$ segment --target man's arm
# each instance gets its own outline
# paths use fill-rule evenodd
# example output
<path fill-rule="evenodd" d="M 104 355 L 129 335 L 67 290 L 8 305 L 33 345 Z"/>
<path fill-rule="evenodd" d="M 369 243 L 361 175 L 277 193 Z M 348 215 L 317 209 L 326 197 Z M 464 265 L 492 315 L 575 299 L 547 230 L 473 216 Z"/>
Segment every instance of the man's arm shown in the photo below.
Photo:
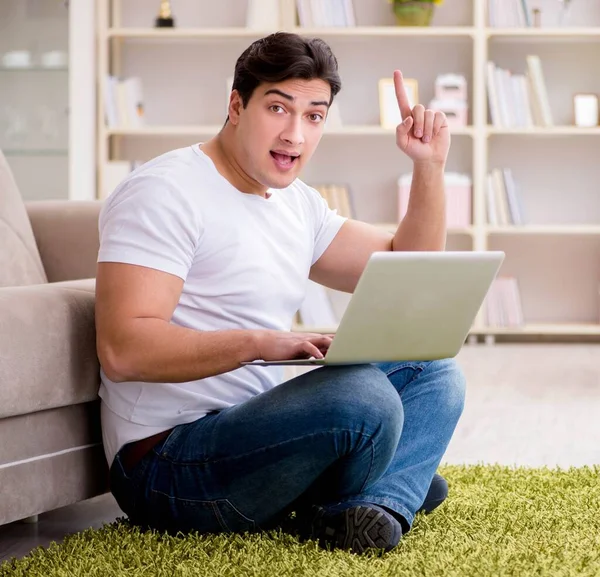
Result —
<path fill-rule="evenodd" d="M 331 288 L 347 292 L 353 292 L 371 254 L 376 251 L 390 251 L 444 250 L 446 241 L 446 214 L 444 180 L 445 165 L 450 143 L 450 137 L 446 119 L 443 113 L 427 110 L 421 105 L 417 105 L 411 110 L 400 72 L 395 70 L 394 76 L 397 98 L 403 121 L 397 128 L 396 134 L 397 146 L 413 160 L 413 175 L 409 203 L 406 214 L 394 235 L 368 224 L 351 220 L 346 221 L 327 249 L 311 269 L 310 279 Z"/>
<path fill-rule="evenodd" d="M 172 324 L 170 320 L 180 297 L 184 281 L 176 276 L 149 268 L 119 263 L 99 263 L 96 284 L 96 314 L 97 352 L 104 371 L 112 381 L 137 380 L 155 382 L 183 382 L 204 376 L 209 376 L 237 368 L 240 362 L 255 358 L 255 343 L 248 331 L 225 331 L 210 333 L 201 333 Z"/>
<path fill-rule="evenodd" d="M 182 294 L 183 280 L 171 274 L 142 266 L 110 262 L 100 262 L 97 269 L 96 290 L 96 319 L 97 353 L 104 372 L 112 381 L 183 382 L 209 377 L 239 368 L 241 362 L 259 359 L 274 360 L 292 358 L 323 357 L 331 341 L 331 336 L 308 333 L 291 333 L 267 330 L 227 330 L 202 332 L 178 326 L 169 322 Z"/>
<path fill-rule="evenodd" d="M 445 251 L 446 239 L 446 210 L 444 180 L 444 166 L 440 164 L 420 164 L 415 162 L 408 207 L 406 214 L 398 228 L 393 239 L 392 250 L 417 251 Z"/>

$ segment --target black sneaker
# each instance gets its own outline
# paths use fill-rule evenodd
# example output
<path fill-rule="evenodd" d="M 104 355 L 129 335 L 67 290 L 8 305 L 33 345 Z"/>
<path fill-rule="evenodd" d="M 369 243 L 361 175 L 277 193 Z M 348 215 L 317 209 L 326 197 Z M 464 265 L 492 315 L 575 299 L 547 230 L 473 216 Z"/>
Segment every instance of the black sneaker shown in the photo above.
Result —
<path fill-rule="evenodd" d="M 391 514 L 379 506 L 367 502 L 353 501 L 327 507 L 316 507 L 316 512 L 310 523 L 308 537 L 318 541 L 320 546 L 324 548 L 339 548 L 351 551 L 355 553 L 362 553 L 369 549 L 379 549 L 387 552 L 394 548 L 399 542 L 402 535 L 402 529 L 398 520 Z"/>
<path fill-rule="evenodd" d="M 448 495 L 448 484 L 445 478 L 440 475 L 441 474 L 435 473 L 427 494 L 423 503 L 417 513 L 422 512 L 429 514 L 443 503 L 446 499 Z"/>

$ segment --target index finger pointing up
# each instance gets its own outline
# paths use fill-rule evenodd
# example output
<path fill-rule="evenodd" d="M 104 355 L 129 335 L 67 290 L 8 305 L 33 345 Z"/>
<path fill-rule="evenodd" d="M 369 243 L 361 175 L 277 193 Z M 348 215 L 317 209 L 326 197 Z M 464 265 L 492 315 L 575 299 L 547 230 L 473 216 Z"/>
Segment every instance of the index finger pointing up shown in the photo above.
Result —
<path fill-rule="evenodd" d="M 407 117 L 411 116 L 411 109 L 409 100 L 403 83 L 403 79 L 402 74 L 400 70 L 394 70 L 394 80 L 395 90 L 399 107 L 402 120 L 406 119 Z"/>

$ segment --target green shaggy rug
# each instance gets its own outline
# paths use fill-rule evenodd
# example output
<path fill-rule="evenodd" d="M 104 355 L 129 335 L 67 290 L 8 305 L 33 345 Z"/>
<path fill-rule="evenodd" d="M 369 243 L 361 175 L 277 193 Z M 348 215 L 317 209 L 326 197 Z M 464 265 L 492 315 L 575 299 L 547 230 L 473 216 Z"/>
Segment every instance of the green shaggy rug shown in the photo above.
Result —
<path fill-rule="evenodd" d="M 220 576 L 260 577 L 264 576 L 365 577 L 375 576 L 476 577 L 495 576 L 600 576 L 600 466 L 568 469 L 533 469 L 492 466 L 445 466 L 440 469 L 450 484 L 450 498 L 430 516 L 419 515 L 412 530 L 392 552 L 382 555 L 374 551 L 362 556 L 340 551 L 324 551 L 311 541 L 302 543 L 290 535 L 275 531 L 263 534 L 237 535 L 191 535 L 171 537 L 150 532 L 142 533 L 121 520 L 97 530 L 88 530 L 65 539 L 62 544 L 34 550 L 28 557 L 0 564 L 0 576 L 46 577 L 89 576 Z"/>

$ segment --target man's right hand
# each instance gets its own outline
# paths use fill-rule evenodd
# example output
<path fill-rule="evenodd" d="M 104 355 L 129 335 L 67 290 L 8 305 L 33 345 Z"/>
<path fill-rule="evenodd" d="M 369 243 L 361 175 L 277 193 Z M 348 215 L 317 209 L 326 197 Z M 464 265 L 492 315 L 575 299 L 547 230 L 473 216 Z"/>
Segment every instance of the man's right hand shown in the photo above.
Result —
<path fill-rule="evenodd" d="M 256 335 L 257 359 L 271 361 L 293 359 L 303 359 L 313 357 L 319 359 L 324 357 L 335 335 L 329 334 L 278 331 L 274 330 L 256 330 Z"/>

